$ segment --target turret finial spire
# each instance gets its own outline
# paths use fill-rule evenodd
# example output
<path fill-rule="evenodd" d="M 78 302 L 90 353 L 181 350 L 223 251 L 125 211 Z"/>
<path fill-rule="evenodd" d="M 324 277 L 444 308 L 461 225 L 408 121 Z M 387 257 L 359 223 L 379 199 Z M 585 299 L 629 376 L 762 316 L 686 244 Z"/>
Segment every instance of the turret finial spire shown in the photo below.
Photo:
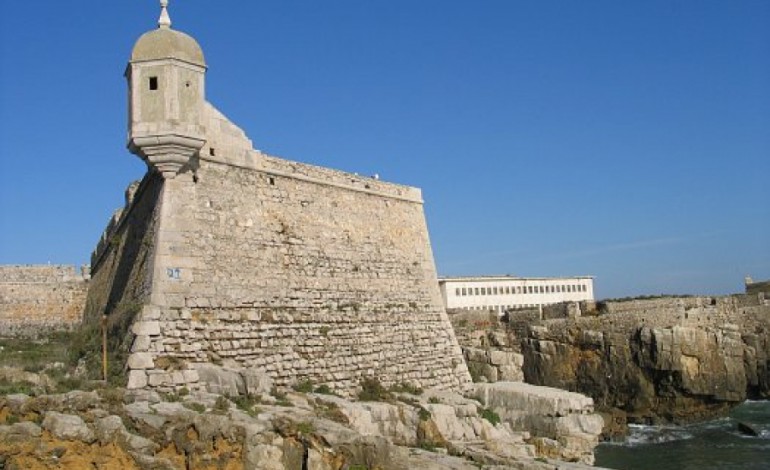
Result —
<path fill-rule="evenodd" d="M 161 10 L 160 19 L 159 17 L 158 24 L 159 28 L 169 29 L 171 25 L 171 20 L 167 10 L 168 0 L 160 0 Z"/>

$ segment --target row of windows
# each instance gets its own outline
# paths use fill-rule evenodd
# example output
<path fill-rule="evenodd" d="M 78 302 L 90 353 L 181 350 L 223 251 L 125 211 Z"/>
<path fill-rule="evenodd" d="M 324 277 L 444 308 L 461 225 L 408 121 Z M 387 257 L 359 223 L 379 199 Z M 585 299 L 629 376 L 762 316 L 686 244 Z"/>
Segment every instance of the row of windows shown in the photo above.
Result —
<path fill-rule="evenodd" d="M 520 304 L 518 305 L 504 305 L 482 306 L 476 306 L 462 307 L 469 310 L 476 310 L 493 311 L 504 312 L 505 310 L 517 308 L 535 308 L 545 304 Z"/>
<path fill-rule="evenodd" d="M 587 292 L 587 285 L 577 284 L 579 285 L 561 285 L 519 286 L 460 288 L 455 289 L 456 296 L 493 295 L 520 294 L 538 294 L 561 293 Z"/>

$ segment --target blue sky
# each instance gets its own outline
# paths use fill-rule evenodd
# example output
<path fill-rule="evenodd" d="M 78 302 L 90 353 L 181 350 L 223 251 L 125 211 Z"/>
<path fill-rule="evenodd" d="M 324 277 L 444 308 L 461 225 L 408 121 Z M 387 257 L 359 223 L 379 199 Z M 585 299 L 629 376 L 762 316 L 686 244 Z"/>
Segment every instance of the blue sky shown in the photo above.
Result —
<path fill-rule="evenodd" d="M 247 132 L 257 148 L 271 154 L 421 187 L 438 270 L 441 275 L 512 274 L 524 276 L 595 275 L 598 298 L 663 293 L 722 294 L 742 291 L 743 276 L 770 277 L 770 1 L 653 1 L 377 0 L 259 0 L 170 0 L 173 27 L 196 37 L 207 55 L 207 98 Z M 126 86 L 122 75 L 134 40 L 155 26 L 159 9 L 156 0 L 0 1 L 0 263 L 86 263 L 112 211 L 121 205 L 125 186 L 143 175 L 144 164 L 126 151 Z"/>

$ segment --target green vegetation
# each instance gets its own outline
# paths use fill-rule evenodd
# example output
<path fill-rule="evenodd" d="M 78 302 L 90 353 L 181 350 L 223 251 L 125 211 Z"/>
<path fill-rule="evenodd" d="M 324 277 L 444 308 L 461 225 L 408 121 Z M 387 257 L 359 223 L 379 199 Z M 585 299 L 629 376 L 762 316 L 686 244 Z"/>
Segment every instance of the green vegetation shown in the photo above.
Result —
<path fill-rule="evenodd" d="M 270 393 L 276 400 L 276 406 L 291 407 L 294 405 L 287 399 L 287 394 L 275 387 L 274 386 Z"/>
<path fill-rule="evenodd" d="M 302 393 L 311 393 L 313 390 L 313 385 L 312 381 L 308 380 L 304 380 L 300 382 L 293 385 L 292 388 L 296 391 Z"/>
<path fill-rule="evenodd" d="M 191 410 L 195 411 L 199 413 L 203 413 L 206 411 L 206 407 L 203 404 L 195 402 L 185 402 L 184 401 L 183 406 Z"/>
<path fill-rule="evenodd" d="M 249 395 L 238 395 L 240 396 L 229 397 L 230 400 L 235 403 L 236 407 L 240 409 L 248 414 L 253 417 L 256 417 L 261 411 L 261 409 L 255 405 L 262 403 L 261 402 L 260 398 Z"/>
<path fill-rule="evenodd" d="M 395 393 L 409 393 L 415 395 L 420 395 L 424 392 L 422 389 L 411 384 L 405 383 L 400 383 L 390 387 L 389 391 Z"/>
<path fill-rule="evenodd" d="M 43 371 L 53 363 L 63 361 L 67 354 L 70 333 L 62 332 L 37 339 L 15 338 L 0 338 L 0 365 L 22 369 L 29 372 L 37 373 Z"/>
<path fill-rule="evenodd" d="M 432 452 L 436 452 L 437 445 L 435 443 L 428 441 L 422 441 L 420 442 L 419 443 L 419 447 L 420 449 Z"/>
<path fill-rule="evenodd" d="M 476 362 L 471 362 L 467 362 L 467 366 L 473 382 L 476 383 L 480 382 L 482 377 L 484 377 L 483 370 L 483 364 Z"/>
<path fill-rule="evenodd" d="M 427 421 L 431 419 L 432 415 L 429 410 L 426 409 L 422 407 L 419 407 L 418 414 L 419 417 L 421 421 Z"/>
<path fill-rule="evenodd" d="M 430 397 L 428 400 L 429 403 L 432 404 L 440 404 L 441 402 L 439 398 L 437 397 Z"/>
<path fill-rule="evenodd" d="M 29 382 L 21 381 L 23 382 L 12 382 L 2 379 L 0 382 L 0 395 L 20 394 L 33 395 L 35 390 L 35 385 Z"/>
<path fill-rule="evenodd" d="M 318 415 L 330 420 L 333 421 L 344 424 L 349 424 L 349 420 L 336 403 L 330 402 L 325 402 L 321 400 L 316 400 L 314 406 Z"/>
<path fill-rule="evenodd" d="M 407 383 L 402 383 L 396 384 L 387 389 L 383 386 L 377 378 L 371 377 L 367 377 L 362 379 L 360 383 L 361 389 L 358 395 L 359 401 L 393 401 L 395 398 L 393 394 L 402 393 L 414 395 L 420 395 L 424 392 L 421 388 Z M 402 396 L 397 398 L 402 402 L 413 404 L 417 402 L 407 397 Z"/>
<path fill-rule="evenodd" d="M 219 396 L 216 401 L 212 409 L 213 412 L 219 414 L 223 414 L 229 411 L 230 406 L 230 402 L 227 398 L 223 396 Z"/>
<path fill-rule="evenodd" d="M 495 426 L 501 422 L 500 416 L 491 409 L 483 408 L 480 412 L 481 417 L 485 419 Z"/>
<path fill-rule="evenodd" d="M 312 422 L 304 421 L 296 424 L 296 428 L 299 433 L 308 435 L 313 433 L 315 432 L 315 428 Z"/>
<path fill-rule="evenodd" d="M 46 386 L 36 386 L 29 382 L 24 381 L 13 383 L 9 381 L 0 381 L 0 394 L 17 393 L 33 394 L 38 393 L 62 393 L 77 389 L 88 391 L 104 385 L 89 379 L 101 379 L 101 348 L 100 343 L 95 342 L 99 349 L 97 361 L 92 367 L 86 360 L 81 364 L 86 334 L 81 331 L 57 332 L 34 339 L 22 338 L 0 338 L 0 365 L 23 370 L 28 372 L 46 376 L 52 381 Z M 81 370 L 90 370 L 93 366 L 100 377 L 74 374 L 79 365 Z M 114 367 L 110 369 L 115 375 L 123 375 L 120 368 Z M 97 334 L 96 340 L 100 341 L 101 335 Z"/>
<path fill-rule="evenodd" d="M 10 414 L 6 417 L 5 424 L 8 425 L 12 425 L 17 423 L 20 422 L 20 417 L 16 415 L 10 415 Z"/>
<path fill-rule="evenodd" d="M 330 388 L 327 384 L 322 384 L 320 385 L 314 389 L 314 393 L 328 395 L 336 395 Z"/>
<path fill-rule="evenodd" d="M 124 386 L 127 378 L 124 369 L 134 335 L 130 333 L 130 325 L 134 318 L 142 309 L 142 304 L 134 302 L 122 302 L 114 307 L 109 314 L 107 322 L 107 352 L 108 360 L 107 381 L 110 386 Z M 89 323 L 71 333 L 68 343 L 68 357 L 70 366 L 74 367 L 82 361 L 85 366 L 86 378 L 98 380 L 102 379 L 102 328 L 100 324 L 94 323 Z"/>
<path fill-rule="evenodd" d="M 101 399 L 105 402 L 112 406 L 122 406 L 125 394 L 125 390 L 121 388 L 105 388 L 97 391 Z"/>
<path fill-rule="evenodd" d="M 164 401 L 169 402 L 178 402 L 182 401 L 182 397 L 176 393 L 172 392 L 168 392 L 170 393 L 163 393 L 161 394 Z"/>
<path fill-rule="evenodd" d="M 358 394 L 358 399 L 361 401 L 385 401 L 390 399 L 390 394 L 382 385 L 378 379 L 371 377 L 366 377 L 360 381 L 361 390 Z"/>

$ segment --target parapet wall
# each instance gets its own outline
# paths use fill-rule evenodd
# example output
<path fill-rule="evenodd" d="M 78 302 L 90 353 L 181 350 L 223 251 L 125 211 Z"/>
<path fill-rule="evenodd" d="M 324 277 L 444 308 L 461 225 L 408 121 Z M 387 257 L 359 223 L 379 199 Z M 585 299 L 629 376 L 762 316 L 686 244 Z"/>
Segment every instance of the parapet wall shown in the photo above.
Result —
<path fill-rule="evenodd" d="M 21 265 L 19 266 L 0 266 L 0 336 L 34 336 L 57 330 L 69 329 L 81 322 L 88 286 L 89 273 L 87 268 L 77 268 L 73 266 L 51 265 Z"/>

